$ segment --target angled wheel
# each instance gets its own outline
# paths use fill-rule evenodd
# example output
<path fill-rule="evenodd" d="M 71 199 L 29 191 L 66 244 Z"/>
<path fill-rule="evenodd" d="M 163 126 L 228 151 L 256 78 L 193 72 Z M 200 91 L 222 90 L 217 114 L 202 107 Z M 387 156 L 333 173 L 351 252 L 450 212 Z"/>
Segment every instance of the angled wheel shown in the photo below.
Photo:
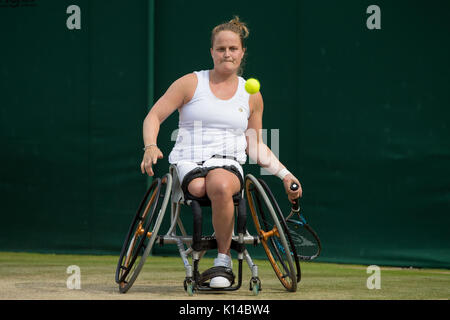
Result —
<path fill-rule="evenodd" d="M 274 270 L 276 275 L 284 287 L 291 292 L 295 292 L 297 288 L 297 272 L 296 263 L 291 251 L 289 235 L 284 231 L 288 229 L 283 224 L 285 219 L 279 219 L 275 210 L 261 183 L 252 175 L 248 174 L 245 179 L 245 187 L 249 206 L 255 226 L 257 232 L 268 259 Z"/>
<path fill-rule="evenodd" d="M 280 223 L 284 231 L 288 245 L 290 249 L 290 253 L 295 263 L 297 278 L 297 282 L 300 282 L 301 278 L 300 257 L 296 247 L 294 239 L 292 234 L 289 230 L 289 227 L 284 216 L 282 211 L 273 194 L 265 181 L 261 179 L 258 179 L 266 194 L 272 206 L 276 213 Z M 279 249 L 282 250 L 284 249 L 278 244 Z"/>
<path fill-rule="evenodd" d="M 133 219 L 123 245 L 116 270 L 116 275 L 115 279 L 119 286 L 119 291 L 124 294 L 130 289 L 140 272 L 151 250 L 158 235 L 158 232 L 169 200 L 172 183 L 172 179 L 170 175 L 166 175 L 162 180 L 159 178 L 154 179 L 146 193 Z"/>

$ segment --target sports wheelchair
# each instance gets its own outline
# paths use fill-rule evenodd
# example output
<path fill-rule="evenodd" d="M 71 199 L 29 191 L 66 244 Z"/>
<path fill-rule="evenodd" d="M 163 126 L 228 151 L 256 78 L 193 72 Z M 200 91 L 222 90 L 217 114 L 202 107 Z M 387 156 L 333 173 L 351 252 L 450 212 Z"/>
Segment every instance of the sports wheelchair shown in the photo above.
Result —
<path fill-rule="evenodd" d="M 233 279 L 231 286 L 226 288 L 210 288 L 208 281 L 215 275 L 207 270 L 203 273 L 199 273 L 199 262 L 207 250 L 216 249 L 217 245 L 214 235 L 206 236 L 202 234 L 202 207 L 211 206 L 210 200 L 206 196 L 202 198 L 194 198 L 184 194 L 181 188 L 175 165 L 170 165 L 169 172 L 161 178 L 154 178 L 138 208 L 130 226 L 121 250 L 115 276 L 115 280 L 121 293 L 126 293 L 136 280 L 154 245 L 158 244 L 162 245 L 173 244 L 177 246 L 185 267 L 186 275 L 183 285 L 188 295 L 192 295 L 196 292 L 211 291 L 230 291 L 239 289 L 242 284 L 242 275 L 243 261 L 245 260 L 251 272 L 249 288 L 255 296 L 262 290 L 261 283 L 258 274 L 258 268 L 251 258 L 246 248 L 247 245 L 257 246 L 262 245 L 270 263 L 282 285 L 290 292 L 295 292 L 301 277 L 300 265 L 296 250 L 280 208 L 266 183 L 250 174 L 246 175 L 244 181 L 244 189 L 233 197 L 235 207 L 236 227 L 232 237 L 231 250 L 237 252 L 238 267 L 237 284 Z M 193 217 L 193 234 L 189 236 L 183 225 L 180 212 L 183 205 L 191 206 Z M 170 226 L 166 232 L 159 232 L 167 208 L 170 204 Z M 247 229 L 247 203 L 250 210 L 256 234 L 252 235 Z M 192 259 L 192 263 L 189 262 L 189 255 Z"/>

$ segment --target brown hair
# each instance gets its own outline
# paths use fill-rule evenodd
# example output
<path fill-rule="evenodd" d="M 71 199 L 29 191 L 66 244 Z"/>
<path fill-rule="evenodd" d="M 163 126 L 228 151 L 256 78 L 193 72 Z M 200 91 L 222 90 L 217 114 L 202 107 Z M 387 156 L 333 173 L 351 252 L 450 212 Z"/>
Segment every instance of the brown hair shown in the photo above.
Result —
<path fill-rule="evenodd" d="M 222 31 L 231 31 L 239 35 L 241 42 L 242 48 L 245 49 L 245 44 L 245 40 L 250 34 L 249 30 L 245 22 L 241 21 L 238 16 L 234 16 L 232 20 L 221 24 L 214 27 L 211 33 L 211 48 L 213 48 L 215 38 L 218 33 Z M 247 54 L 245 50 L 244 56 L 241 62 L 240 67 L 238 71 L 238 75 L 242 75 L 245 62 L 245 59 Z"/>
<path fill-rule="evenodd" d="M 241 21 L 239 17 L 235 16 L 233 19 L 227 22 L 221 24 L 213 28 L 211 35 L 211 47 L 213 47 L 215 37 L 219 32 L 224 31 L 226 30 L 231 31 L 239 35 L 240 37 L 242 48 L 245 48 L 245 40 L 249 35 L 249 30 L 245 23 Z"/>

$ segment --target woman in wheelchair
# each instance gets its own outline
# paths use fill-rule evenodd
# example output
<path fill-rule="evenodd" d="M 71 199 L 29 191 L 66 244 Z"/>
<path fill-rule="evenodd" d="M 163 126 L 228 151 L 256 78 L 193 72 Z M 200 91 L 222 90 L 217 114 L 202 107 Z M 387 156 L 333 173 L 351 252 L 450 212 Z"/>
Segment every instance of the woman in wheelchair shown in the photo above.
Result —
<path fill-rule="evenodd" d="M 248 27 L 236 16 L 233 20 L 216 26 L 212 31 L 210 52 L 214 65 L 214 69 L 190 73 L 173 82 L 166 92 L 153 106 L 143 122 L 144 155 L 141 166 L 142 174 L 155 175 L 151 166 L 164 156 L 156 144 L 161 123 L 177 109 L 179 113 L 179 128 L 176 143 L 169 155 L 169 163 L 175 164 L 184 194 L 188 198 L 207 198 L 211 201 L 212 213 L 212 221 L 219 253 L 214 261 L 214 266 L 232 269 L 230 247 L 234 224 L 234 211 L 233 196 L 242 191 L 244 176 L 242 166 L 246 161 L 247 154 L 260 165 L 282 180 L 290 202 L 300 197 L 303 189 L 293 191 L 288 187 L 295 182 L 300 186 L 299 182 L 279 161 L 262 140 L 262 132 L 263 100 L 260 92 L 251 95 L 244 90 L 245 80 L 240 76 L 246 51 L 244 43 L 249 34 Z M 218 276 L 211 279 L 210 288 L 223 288 L 231 285 L 229 277 Z"/>

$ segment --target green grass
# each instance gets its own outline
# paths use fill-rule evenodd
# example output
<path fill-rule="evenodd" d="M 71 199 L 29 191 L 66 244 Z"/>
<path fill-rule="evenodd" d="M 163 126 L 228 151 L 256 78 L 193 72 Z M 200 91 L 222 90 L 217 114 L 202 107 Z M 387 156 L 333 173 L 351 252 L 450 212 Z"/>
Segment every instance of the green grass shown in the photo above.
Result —
<path fill-rule="evenodd" d="M 407 269 L 388 267 L 381 267 L 381 289 L 368 289 L 366 285 L 367 278 L 371 275 L 366 273 L 366 266 L 309 262 L 302 264 L 302 279 L 296 293 L 289 293 L 281 285 L 268 262 L 264 260 L 256 260 L 263 290 L 258 296 L 254 296 L 248 289 L 251 272 L 244 261 L 243 286 L 235 292 L 221 293 L 198 293 L 189 298 L 182 287 L 185 272 L 181 259 L 177 257 L 149 257 L 140 275 L 128 293 L 120 294 L 114 279 L 118 256 L 64 255 L 2 252 L 0 256 L 0 279 L 2 283 L 0 299 L 42 299 L 46 300 L 61 299 L 94 299 L 98 300 L 117 299 L 173 299 L 256 300 L 260 299 L 277 300 L 302 300 L 306 299 L 323 300 L 362 300 L 397 300 L 448 299 L 450 295 L 450 271 L 434 269 Z M 81 271 L 81 290 L 67 290 L 66 282 L 69 275 L 65 271 L 69 265 L 78 265 Z M 200 264 L 200 272 L 212 266 L 212 258 L 203 258 Z M 234 260 L 235 266 L 238 260 Z"/>

